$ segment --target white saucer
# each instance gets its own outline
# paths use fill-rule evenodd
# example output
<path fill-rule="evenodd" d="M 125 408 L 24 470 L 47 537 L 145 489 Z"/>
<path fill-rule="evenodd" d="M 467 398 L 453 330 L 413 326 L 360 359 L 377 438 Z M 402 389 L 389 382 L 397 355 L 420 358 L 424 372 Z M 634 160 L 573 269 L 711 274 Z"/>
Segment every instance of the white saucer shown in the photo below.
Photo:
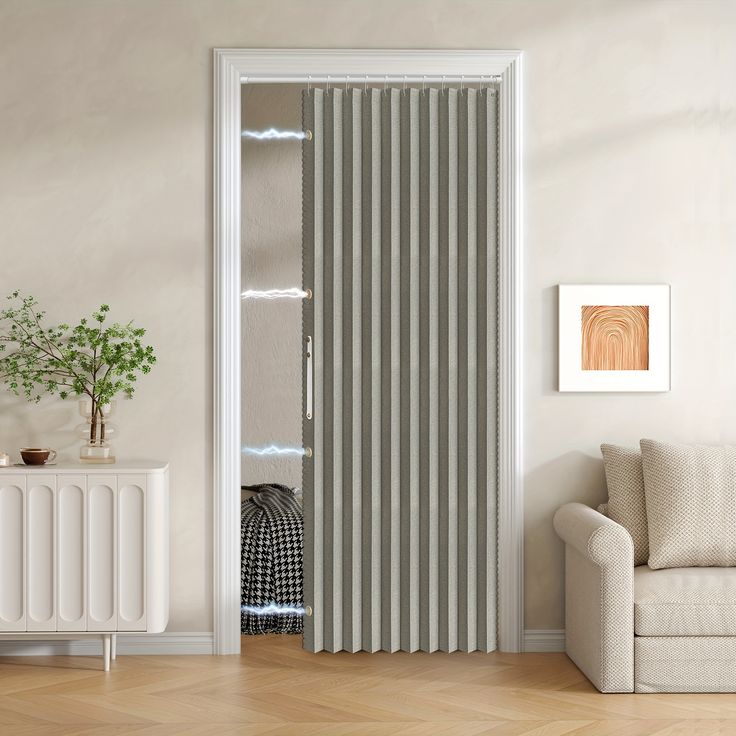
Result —
<path fill-rule="evenodd" d="M 47 463 L 33 465 L 24 463 L 13 463 L 12 466 L 15 467 L 36 467 L 51 466 L 55 466 L 58 464 L 54 461 L 55 462 L 45 462 Z"/>

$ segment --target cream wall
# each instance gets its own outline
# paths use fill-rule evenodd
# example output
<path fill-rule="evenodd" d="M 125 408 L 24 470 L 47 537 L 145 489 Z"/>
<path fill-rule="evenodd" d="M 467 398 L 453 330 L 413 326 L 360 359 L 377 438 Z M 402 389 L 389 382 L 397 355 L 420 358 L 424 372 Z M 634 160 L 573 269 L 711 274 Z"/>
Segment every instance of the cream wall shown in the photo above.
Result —
<path fill-rule="evenodd" d="M 579 2 L 558 0 L 347 0 L 269 3 L 241 0 L 1 0 L 0 7 L 0 214 L 3 289 L 21 288 L 41 295 L 51 314 L 70 318 L 106 300 L 120 317 L 136 316 L 158 348 L 160 363 L 133 402 L 122 405 L 120 449 L 170 458 L 172 465 L 173 562 L 172 629 L 198 631 L 211 629 L 211 185 L 211 47 L 298 47 L 519 48 L 525 51 L 526 184 L 526 367 L 525 371 L 526 623 L 529 628 L 560 628 L 563 620 L 561 548 L 549 525 L 554 508 L 567 500 L 599 501 L 604 492 L 597 446 L 600 441 L 635 442 L 641 435 L 707 441 L 736 440 L 735 225 L 736 177 L 736 4 L 728 0 Z M 673 391 L 655 396 L 556 394 L 555 285 L 562 281 L 668 281 L 673 287 Z M 76 424 L 73 409 L 57 403 L 30 408 L 1 399 L 0 443 L 13 448 L 29 440 L 69 445 L 68 429 Z"/>

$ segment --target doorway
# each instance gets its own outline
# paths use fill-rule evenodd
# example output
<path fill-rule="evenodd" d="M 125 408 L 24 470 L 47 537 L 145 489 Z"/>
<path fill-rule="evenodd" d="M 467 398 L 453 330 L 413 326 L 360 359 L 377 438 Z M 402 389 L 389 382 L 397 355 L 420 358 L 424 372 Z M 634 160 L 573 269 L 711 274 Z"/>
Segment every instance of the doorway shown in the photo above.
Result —
<path fill-rule="evenodd" d="M 499 273 L 500 287 L 499 341 L 501 356 L 499 383 L 500 440 L 499 445 L 499 646 L 504 651 L 520 651 L 522 639 L 521 573 L 520 414 L 521 335 L 520 284 L 521 223 L 520 52 L 412 52 L 219 50 L 215 52 L 215 443 L 214 547 L 215 637 L 217 653 L 236 653 L 239 649 L 239 515 L 241 455 L 240 428 L 240 260 L 241 192 L 240 188 L 241 84 L 343 82 L 352 77 L 379 84 L 383 81 L 418 83 L 448 79 L 462 83 L 462 78 L 500 77 Z"/>

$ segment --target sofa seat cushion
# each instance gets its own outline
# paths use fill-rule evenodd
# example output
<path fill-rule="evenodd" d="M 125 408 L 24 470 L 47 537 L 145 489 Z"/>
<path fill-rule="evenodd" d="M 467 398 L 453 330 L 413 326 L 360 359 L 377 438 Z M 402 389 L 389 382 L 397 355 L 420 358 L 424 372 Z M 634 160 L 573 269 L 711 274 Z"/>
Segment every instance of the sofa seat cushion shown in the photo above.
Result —
<path fill-rule="evenodd" d="M 653 570 L 646 566 L 638 566 L 634 572 L 634 623 L 636 636 L 736 636 L 736 568 L 709 567 L 677 568 Z"/>
<path fill-rule="evenodd" d="M 634 637 L 635 677 L 634 690 L 639 693 L 736 693 L 736 671 L 733 664 L 736 659 L 736 637 L 725 636 L 711 637 L 679 637 Z M 699 732 L 694 720 L 686 721 L 693 735 Z M 730 732 L 724 727 L 707 733 L 725 734 Z"/>

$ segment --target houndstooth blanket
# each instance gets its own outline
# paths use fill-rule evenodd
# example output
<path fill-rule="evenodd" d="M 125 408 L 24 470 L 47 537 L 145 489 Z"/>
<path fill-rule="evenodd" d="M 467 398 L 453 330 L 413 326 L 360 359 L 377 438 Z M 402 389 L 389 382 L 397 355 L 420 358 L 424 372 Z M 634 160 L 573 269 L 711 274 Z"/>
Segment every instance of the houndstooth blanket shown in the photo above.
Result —
<path fill-rule="evenodd" d="M 265 484 L 256 486 L 243 486 L 248 490 L 257 491 L 257 495 L 241 503 L 241 631 L 245 634 L 284 633 L 302 633 L 302 618 L 301 614 L 257 614 L 246 610 L 251 607 L 259 608 L 274 604 L 296 608 L 303 607 L 303 518 L 301 506 L 290 488 L 276 484 Z"/>

